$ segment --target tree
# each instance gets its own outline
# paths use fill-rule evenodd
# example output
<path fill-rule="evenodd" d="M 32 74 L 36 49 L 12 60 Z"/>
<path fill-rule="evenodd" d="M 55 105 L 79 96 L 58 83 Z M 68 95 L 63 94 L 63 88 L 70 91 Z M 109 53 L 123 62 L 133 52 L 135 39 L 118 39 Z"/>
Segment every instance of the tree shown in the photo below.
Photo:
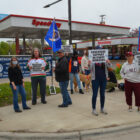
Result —
<path fill-rule="evenodd" d="M 10 47 L 8 43 L 2 41 L 0 44 L 0 55 L 8 55 L 10 50 Z"/>

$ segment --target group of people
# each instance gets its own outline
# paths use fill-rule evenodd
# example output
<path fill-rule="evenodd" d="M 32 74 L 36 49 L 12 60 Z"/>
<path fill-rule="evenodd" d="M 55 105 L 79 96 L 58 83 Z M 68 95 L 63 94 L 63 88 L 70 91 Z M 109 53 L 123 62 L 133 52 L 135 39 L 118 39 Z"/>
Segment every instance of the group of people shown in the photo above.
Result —
<path fill-rule="evenodd" d="M 97 116 L 98 116 L 98 112 L 96 110 L 96 103 L 99 87 L 100 89 L 100 112 L 104 114 L 108 114 L 106 110 L 104 109 L 105 101 L 105 92 L 106 86 L 107 86 L 111 87 L 109 91 L 113 91 L 116 89 L 113 87 L 117 86 L 117 81 L 112 70 L 110 61 L 108 60 L 107 59 L 105 63 L 96 63 L 89 61 L 88 56 L 88 51 L 85 51 L 81 61 L 81 65 L 82 73 L 86 75 L 87 75 L 91 74 L 92 92 L 93 92 L 92 97 L 92 113 Z M 69 81 L 70 79 L 70 84 L 71 94 L 73 94 L 74 93 L 73 88 L 73 79 L 75 76 L 79 90 L 79 93 L 84 94 L 83 90 L 82 89 L 80 80 L 79 75 L 79 69 L 78 54 L 75 50 L 72 56 L 72 57 L 65 56 L 65 53 L 63 49 L 60 49 L 57 53 L 59 58 L 54 68 L 55 76 L 56 81 L 60 83 L 59 84 L 62 96 L 62 104 L 58 105 L 58 107 L 67 107 L 72 104 L 72 100 L 68 91 L 68 87 Z M 140 69 L 133 59 L 134 59 L 132 52 L 128 52 L 126 55 L 127 61 L 128 62 L 124 63 L 120 72 L 122 77 L 125 81 L 125 89 L 126 101 L 129 107 L 129 111 L 132 111 L 132 93 L 134 90 L 136 105 L 138 107 L 138 111 L 140 111 Z M 46 98 L 46 75 L 47 63 L 42 57 L 38 49 L 37 48 L 33 50 L 33 53 L 31 58 L 28 62 L 27 67 L 29 68 L 31 77 L 32 97 L 32 105 L 35 105 L 37 102 L 37 91 L 38 83 L 40 87 L 41 101 L 44 104 L 48 103 L 47 102 L 45 98 Z M 18 94 L 20 91 L 20 93 L 22 97 L 22 101 L 23 109 L 31 109 L 26 103 L 26 93 L 24 87 L 24 82 L 21 70 L 17 60 L 16 57 L 12 57 L 9 69 L 8 70 L 8 75 L 10 80 L 10 84 L 13 94 L 13 103 L 15 112 L 21 112 L 21 111 L 18 105 Z M 84 82 L 83 85 L 84 87 Z"/>

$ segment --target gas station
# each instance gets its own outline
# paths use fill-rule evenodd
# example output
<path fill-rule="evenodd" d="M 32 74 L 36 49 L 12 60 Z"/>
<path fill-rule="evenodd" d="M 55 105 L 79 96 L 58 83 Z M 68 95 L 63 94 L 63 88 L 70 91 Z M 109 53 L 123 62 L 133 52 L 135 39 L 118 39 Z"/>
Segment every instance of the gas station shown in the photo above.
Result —
<path fill-rule="evenodd" d="M 45 44 L 44 39 L 47 32 L 50 26 L 53 19 L 51 18 L 38 17 L 21 15 L 14 15 L 12 14 L 0 20 L 0 38 L 14 38 L 16 43 L 16 53 L 19 54 L 19 39 L 23 39 L 23 48 L 26 49 L 26 43 L 25 39 L 40 39 L 42 48 L 42 50 Z M 96 47 L 95 46 L 95 39 L 99 38 L 103 38 L 117 36 L 121 36 L 128 35 L 129 33 L 130 28 L 129 27 L 125 27 L 110 25 L 100 24 L 84 22 L 75 21 L 71 21 L 72 25 L 72 40 L 87 40 L 92 39 L 92 48 Z M 55 19 L 60 35 L 62 40 L 68 40 L 69 38 L 69 29 L 68 20 L 59 19 Z"/>

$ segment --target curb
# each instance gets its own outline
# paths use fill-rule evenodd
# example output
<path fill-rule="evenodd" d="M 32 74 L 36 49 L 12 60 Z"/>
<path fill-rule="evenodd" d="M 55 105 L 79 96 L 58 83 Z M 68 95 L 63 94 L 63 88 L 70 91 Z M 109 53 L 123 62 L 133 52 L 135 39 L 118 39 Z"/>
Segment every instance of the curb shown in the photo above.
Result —
<path fill-rule="evenodd" d="M 25 133 L 9 132 L 0 132 L 0 140 L 20 140 L 18 139 L 23 140 L 47 140 L 45 139 L 50 140 L 81 140 L 84 136 L 84 138 L 88 137 L 92 137 L 95 136 L 108 134 L 113 133 L 120 132 L 133 129 L 140 128 L 140 122 L 136 122 L 136 123 L 125 125 L 114 127 L 106 128 L 102 128 L 90 130 L 85 130 L 73 132 L 59 133 Z"/>

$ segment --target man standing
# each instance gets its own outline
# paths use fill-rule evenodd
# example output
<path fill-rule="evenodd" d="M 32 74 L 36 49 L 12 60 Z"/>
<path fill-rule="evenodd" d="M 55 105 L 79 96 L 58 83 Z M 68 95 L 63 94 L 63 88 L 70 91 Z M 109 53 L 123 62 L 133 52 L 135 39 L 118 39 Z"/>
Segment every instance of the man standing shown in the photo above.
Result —
<path fill-rule="evenodd" d="M 61 49 L 56 53 L 58 53 L 58 57 L 59 57 L 57 64 L 56 62 L 55 75 L 56 81 L 60 83 L 59 84 L 60 87 L 63 100 L 63 102 L 60 106 L 59 104 L 58 107 L 69 107 L 67 106 L 72 104 L 72 102 L 67 89 L 68 87 L 69 76 L 68 65 L 68 61 L 66 57 L 64 55 L 64 51 L 65 50 Z"/>

